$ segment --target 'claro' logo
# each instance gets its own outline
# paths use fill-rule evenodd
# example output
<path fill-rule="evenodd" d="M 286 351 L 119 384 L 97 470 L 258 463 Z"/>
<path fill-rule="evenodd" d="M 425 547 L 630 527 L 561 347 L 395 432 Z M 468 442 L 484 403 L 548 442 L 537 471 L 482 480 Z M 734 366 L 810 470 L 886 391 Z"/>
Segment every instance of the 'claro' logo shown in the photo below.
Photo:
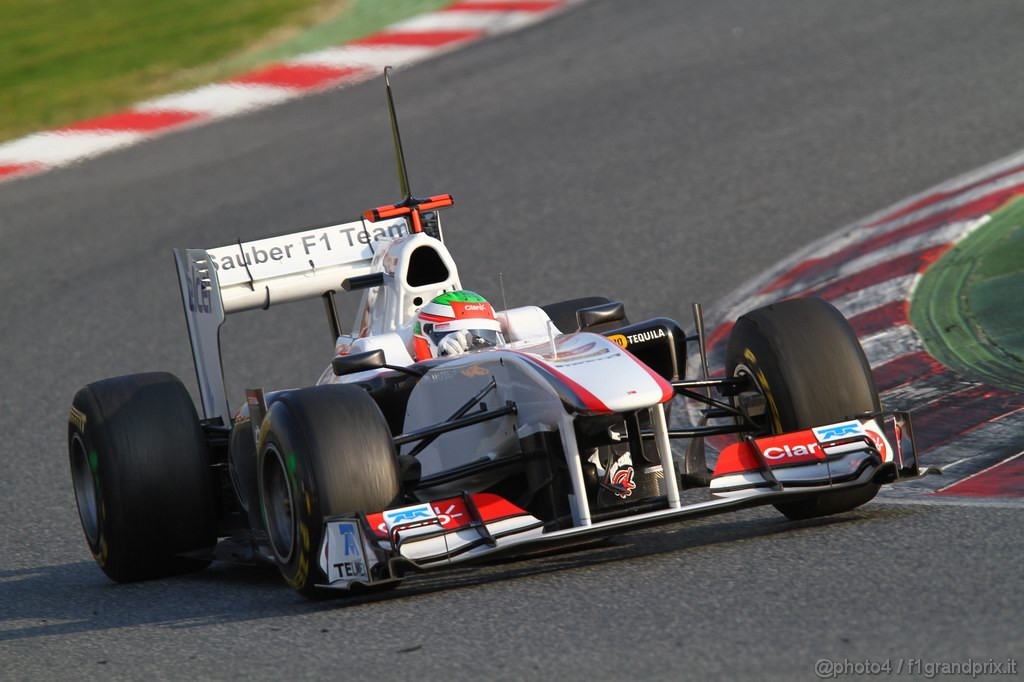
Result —
<path fill-rule="evenodd" d="M 816 455 L 819 451 L 819 447 L 817 443 L 810 443 L 806 445 L 799 445 L 791 446 L 787 444 L 780 446 L 773 446 L 764 448 L 763 453 L 766 459 L 774 461 L 786 460 Z"/>
<path fill-rule="evenodd" d="M 772 464 L 799 464 L 808 463 L 825 459 L 824 452 L 810 430 L 758 439 L 757 443 L 765 459 Z"/>

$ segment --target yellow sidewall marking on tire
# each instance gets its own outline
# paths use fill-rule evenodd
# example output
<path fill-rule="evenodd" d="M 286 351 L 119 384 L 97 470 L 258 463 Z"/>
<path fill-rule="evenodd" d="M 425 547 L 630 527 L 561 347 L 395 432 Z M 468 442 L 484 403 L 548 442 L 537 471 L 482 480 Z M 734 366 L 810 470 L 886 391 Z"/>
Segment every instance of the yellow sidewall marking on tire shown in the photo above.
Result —
<path fill-rule="evenodd" d="M 778 408 L 762 369 L 756 369 L 756 375 L 757 379 L 764 393 L 765 397 L 768 402 L 772 417 L 774 427 L 776 433 L 782 433 L 781 423 Z"/>

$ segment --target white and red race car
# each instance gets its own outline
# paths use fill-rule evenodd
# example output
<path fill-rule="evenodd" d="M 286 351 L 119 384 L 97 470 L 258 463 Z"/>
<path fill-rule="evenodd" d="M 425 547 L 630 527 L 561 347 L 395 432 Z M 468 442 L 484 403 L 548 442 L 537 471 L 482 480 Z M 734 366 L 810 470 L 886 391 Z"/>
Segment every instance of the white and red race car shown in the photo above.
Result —
<path fill-rule="evenodd" d="M 414 360 L 412 326 L 419 310 L 435 296 L 463 289 L 456 265 L 444 244 L 437 211 L 453 203 L 448 194 L 419 200 L 409 193 L 389 85 L 388 98 L 404 201 L 367 212 L 362 220 L 211 249 L 181 249 L 174 252 L 202 402 L 202 418 L 180 380 L 162 373 L 118 377 L 87 385 L 74 398 L 68 425 L 70 461 L 78 507 L 87 542 L 101 568 L 115 581 L 133 581 L 201 569 L 213 559 L 274 562 L 292 588 L 311 598 L 328 591 L 395 585 L 405 574 L 605 537 L 635 528 L 769 503 L 794 520 L 845 511 L 870 501 L 882 484 L 920 475 L 909 414 L 883 414 L 872 376 L 856 336 L 836 308 L 818 299 L 796 299 L 741 315 L 730 334 L 726 375 L 708 377 L 701 309 L 695 305 L 693 335 L 666 317 L 630 324 L 621 303 L 599 297 L 499 311 L 502 343 L 460 355 Z M 272 392 L 248 390 L 241 408 L 232 409 L 221 368 L 219 331 L 227 315 L 320 296 L 336 343 L 334 361 L 312 387 Z M 698 424 L 670 429 L 668 407 L 678 397 L 705 406 Z M 363 292 L 354 327 L 346 334 L 339 323 L 334 296 L 346 291 Z M 736 436 L 708 470 L 702 439 L 729 434 Z M 698 378 L 684 377 L 687 353 L 694 346 L 705 372 Z M 689 441 L 684 456 L 673 455 L 672 439 Z"/>

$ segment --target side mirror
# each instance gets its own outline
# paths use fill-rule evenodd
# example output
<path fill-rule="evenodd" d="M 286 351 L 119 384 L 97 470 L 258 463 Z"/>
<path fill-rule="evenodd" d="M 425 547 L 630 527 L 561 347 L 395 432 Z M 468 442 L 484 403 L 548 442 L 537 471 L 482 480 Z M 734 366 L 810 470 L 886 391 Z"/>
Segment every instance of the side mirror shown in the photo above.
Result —
<path fill-rule="evenodd" d="M 332 368 L 336 376 L 343 376 L 355 373 L 384 367 L 386 362 L 384 349 L 377 349 L 351 355 L 339 355 L 333 358 L 332 363 Z"/>
<path fill-rule="evenodd" d="M 347 278 L 340 283 L 342 287 L 346 292 L 371 288 L 383 285 L 384 281 L 384 275 L 381 271 L 373 273 Z"/>
<path fill-rule="evenodd" d="M 624 304 L 620 302 L 613 302 L 603 304 L 578 310 L 576 314 L 578 330 L 582 331 L 602 325 L 616 322 L 620 322 L 626 319 Z"/>

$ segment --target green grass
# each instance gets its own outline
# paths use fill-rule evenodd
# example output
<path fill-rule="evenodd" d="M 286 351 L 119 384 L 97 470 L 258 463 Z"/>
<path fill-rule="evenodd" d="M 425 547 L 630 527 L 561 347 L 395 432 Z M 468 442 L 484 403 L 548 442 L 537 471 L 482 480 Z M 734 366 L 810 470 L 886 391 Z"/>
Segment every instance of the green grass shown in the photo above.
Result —
<path fill-rule="evenodd" d="M 134 102 L 237 74 L 261 64 L 360 37 L 399 19 L 448 4 L 452 0 L 0 0 L 0 140 L 120 110 Z"/>
<path fill-rule="evenodd" d="M 915 288 L 911 303 L 910 316 L 929 353 L 945 365 L 969 377 L 1011 390 L 1024 391 L 1024 307 L 1020 300 L 1024 282 L 1024 198 L 1018 198 L 992 214 L 991 220 L 963 239 L 928 269 Z"/>

